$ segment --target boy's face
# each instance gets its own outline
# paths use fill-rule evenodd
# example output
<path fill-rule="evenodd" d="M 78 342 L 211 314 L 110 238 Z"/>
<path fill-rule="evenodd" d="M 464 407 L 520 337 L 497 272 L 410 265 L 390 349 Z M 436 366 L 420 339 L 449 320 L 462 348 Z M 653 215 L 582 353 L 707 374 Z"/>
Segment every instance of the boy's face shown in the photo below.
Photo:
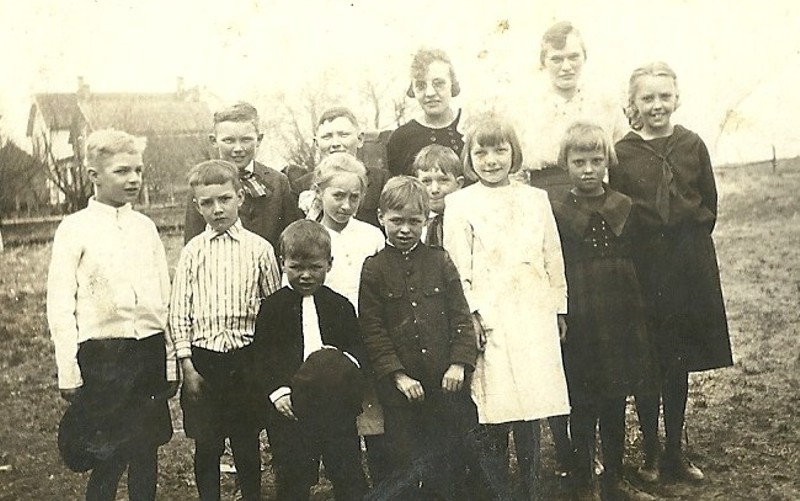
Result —
<path fill-rule="evenodd" d="M 438 169 L 433 169 L 429 170 L 417 170 L 417 179 L 424 184 L 428 192 L 430 200 L 430 209 L 439 214 L 443 214 L 445 207 L 445 196 L 461 188 L 464 180 L 463 177 L 455 178 L 452 174 L 446 173 Z"/>
<path fill-rule="evenodd" d="M 607 161 L 605 153 L 602 149 L 598 149 L 586 151 L 572 149 L 567 152 L 567 168 L 569 176 L 575 189 L 576 194 L 587 196 L 592 196 L 599 195 L 603 193 L 602 181 L 605 175 L 607 167 Z"/>
<path fill-rule="evenodd" d="M 222 233 L 232 226 L 238 218 L 238 211 L 244 200 L 244 195 L 241 189 L 237 191 L 234 187 L 232 182 L 229 181 L 223 184 L 200 185 L 193 188 L 195 205 L 198 211 L 203 217 L 206 223 L 217 233 Z"/>
<path fill-rule="evenodd" d="M 320 250 L 308 252 L 306 256 L 293 256 L 289 255 L 282 258 L 283 269 L 286 275 L 288 282 L 295 291 L 305 296 L 314 294 L 320 286 L 324 284 L 326 275 L 330 270 L 332 265 L 332 257 Z"/>
<path fill-rule="evenodd" d="M 400 251 L 407 251 L 413 248 L 420 240 L 423 228 L 427 220 L 427 214 L 424 214 L 416 208 L 407 206 L 400 210 L 396 210 L 378 211 L 378 218 L 381 225 L 385 228 L 387 236 L 387 240 Z"/>
<path fill-rule="evenodd" d="M 88 171 L 90 179 L 95 186 L 95 199 L 99 202 L 115 207 L 119 207 L 127 203 L 132 203 L 136 201 L 141 188 L 142 180 L 143 161 L 141 153 L 117 153 L 108 159 L 104 166 L 90 167 Z"/>
<path fill-rule="evenodd" d="M 237 122 L 233 121 L 226 121 L 215 124 L 214 133 L 209 135 L 212 145 L 219 150 L 220 159 L 233 163 L 241 171 L 253 160 L 263 137 L 252 122 L 248 121 Z"/>
<path fill-rule="evenodd" d="M 347 117 L 342 116 L 322 123 L 318 127 L 315 140 L 321 156 L 323 158 L 335 152 L 346 152 L 354 156 L 356 155 L 358 150 L 363 144 L 363 133 L 360 133 L 357 126 L 352 123 Z"/>

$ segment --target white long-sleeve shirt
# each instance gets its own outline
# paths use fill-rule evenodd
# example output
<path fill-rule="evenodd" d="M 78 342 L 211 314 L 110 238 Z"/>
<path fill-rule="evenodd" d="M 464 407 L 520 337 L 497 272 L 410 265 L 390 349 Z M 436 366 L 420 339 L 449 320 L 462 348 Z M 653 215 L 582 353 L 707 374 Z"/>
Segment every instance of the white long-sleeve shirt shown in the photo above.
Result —
<path fill-rule="evenodd" d="M 55 349 L 59 388 L 66 389 L 81 387 L 83 383 L 77 359 L 78 344 L 87 340 L 122 338 L 142 339 L 165 331 L 170 290 L 168 268 L 163 246 L 154 223 L 147 217 L 133 210 L 129 204 L 116 208 L 91 199 L 87 208 L 65 217 L 55 233 L 47 287 L 47 317 Z M 176 378 L 175 354 L 169 336 L 165 336 L 167 347 L 167 374 L 170 381 Z"/>

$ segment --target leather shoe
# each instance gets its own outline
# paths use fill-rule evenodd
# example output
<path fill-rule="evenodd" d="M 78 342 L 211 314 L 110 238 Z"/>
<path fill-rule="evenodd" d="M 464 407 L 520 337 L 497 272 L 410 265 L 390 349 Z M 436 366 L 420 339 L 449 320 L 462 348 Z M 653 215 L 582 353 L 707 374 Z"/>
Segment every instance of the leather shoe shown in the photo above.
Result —
<path fill-rule="evenodd" d="M 612 498 L 622 501 L 654 501 L 657 499 L 652 495 L 635 487 L 626 480 L 624 479 L 620 479 L 614 483 L 611 489 L 613 493 Z"/>
<path fill-rule="evenodd" d="M 662 465 L 662 472 L 676 479 L 694 482 L 701 482 L 705 479 L 703 472 L 689 460 L 686 456 L 681 453 L 665 455 Z"/>

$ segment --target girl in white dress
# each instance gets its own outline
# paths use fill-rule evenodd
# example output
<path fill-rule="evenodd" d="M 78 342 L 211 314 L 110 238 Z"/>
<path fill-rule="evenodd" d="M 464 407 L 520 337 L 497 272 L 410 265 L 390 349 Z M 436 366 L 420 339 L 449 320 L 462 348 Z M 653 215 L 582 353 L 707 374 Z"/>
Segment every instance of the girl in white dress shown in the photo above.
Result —
<path fill-rule="evenodd" d="M 477 118 L 467 136 L 463 157 L 465 175 L 480 182 L 447 196 L 444 230 L 444 245 L 459 270 L 483 351 L 478 358 L 472 384 L 472 395 L 478 407 L 484 473 L 497 499 L 509 499 L 508 462 L 508 433 L 513 427 L 525 498 L 535 498 L 539 451 L 540 419 L 569 413 L 570 409 L 559 341 L 566 337 L 566 324 L 560 315 L 566 313 L 567 304 L 566 283 L 559 236 L 546 192 L 526 185 L 511 182 L 509 174 L 518 171 L 523 161 L 517 133 L 506 122 L 490 115 Z"/>

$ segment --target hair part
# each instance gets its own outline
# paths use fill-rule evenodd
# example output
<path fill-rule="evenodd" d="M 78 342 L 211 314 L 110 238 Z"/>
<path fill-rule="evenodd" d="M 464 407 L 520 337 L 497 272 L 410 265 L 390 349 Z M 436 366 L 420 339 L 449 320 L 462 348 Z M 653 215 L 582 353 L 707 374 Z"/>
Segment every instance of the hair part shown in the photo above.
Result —
<path fill-rule="evenodd" d="M 484 147 L 497 146 L 506 142 L 512 147 L 512 164 L 509 173 L 515 173 L 521 168 L 523 160 L 521 144 L 514 128 L 509 121 L 492 113 L 486 113 L 476 118 L 473 126 L 467 133 L 462 154 L 463 172 L 470 181 L 478 181 L 479 179 L 472 162 L 471 151 L 476 145 Z"/>
<path fill-rule="evenodd" d="M 360 130 L 360 125 L 354 113 L 349 108 L 342 106 L 336 106 L 324 110 L 317 122 L 317 128 L 327 122 L 329 122 L 343 117 L 350 121 L 353 126 Z"/>
<path fill-rule="evenodd" d="M 385 185 L 380 195 L 379 202 L 379 208 L 382 213 L 393 210 L 400 211 L 409 208 L 416 210 L 427 217 L 430 210 L 429 196 L 426 188 L 419 180 L 414 177 L 408 176 L 397 176 L 389 179 Z"/>
<path fill-rule="evenodd" d="M 194 166 L 189 172 L 187 176 L 190 187 L 193 189 L 198 186 L 218 185 L 222 185 L 230 182 L 235 190 L 239 191 L 242 187 L 239 175 L 238 168 L 233 164 L 227 161 L 214 159 L 202 162 Z"/>
<path fill-rule="evenodd" d="M 562 21 L 553 25 L 545 31 L 542 37 L 540 47 L 540 63 L 543 68 L 546 58 L 547 52 L 551 47 L 558 50 L 563 49 L 566 45 L 567 39 L 570 34 L 575 35 L 580 41 L 585 59 L 587 57 L 587 53 L 584 41 L 579 31 L 568 21 Z"/>
<path fill-rule="evenodd" d="M 112 129 L 103 129 L 92 132 L 88 137 L 86 141 L 86 163 L 88 168 L 95 170 L 105 167 L 112 157 L 120 153 L 131 154 L 143 154 L 146 144 L 146 138 L 142 138 L 136 137 L 124 131 Z"/>
<path fill-rule="evenodd" d="M 279 255 L 281 259 L 306 259 L 320 256 L 324 256 L 327 260 L 331 260 L 331 239 L 330 235 L 323 225 L 315 221 L 305 219 L 301 219 L 291 223 L 284 229 L 279 238 Z"/>
<path fill-rule="evenodd" d="M 569 153 L 574 151 L 585 152 L 589 152 L 601 150 L 606 158 L 608 168 L 617 164 L 617 158 L 615 150 L 609 137 L 602 127 L 595 123 L 589 122 L 576 122 L 568 127 L 560 142 L 558 160 L 558 164 L 561 168 L 566 169 L 568 160 Z"/>
<path fill-rule="evenodd" d="M 249 122 L 253 124 L 257 133 L 260 131 L 259 122 L 260 122 L 257 109 L 250 103 L 243 101 L 239 101 L 231 105 L 217 111 L 213 115 L 213 122 L 215 126 L 221 122 Z"/>
<path fill-rule="evenodd" d="M 335 152 L 324 158 L 317 166 L 314 170 L 313 181 L 312 185 L 320 190 L 324 190 L 337 175 L 345 173 L 354 174 L 358 177 L 361 185 L 362 197 L 365 193 L 368 185 L 367 170 L 363 163 L 349 153 L 345 152 Z"/>
<path fill-rule="evenodd" d="M 456 179 L 463 177 L 463 170 L 461 162 L 457 154 L 451 148 L 437 144 L 431 144 L 419 151 L 415 157 L 412 166 L 412 173 L 416 176 L 419 171 L 439 171 L 447 175 L 451 175 Z"/>
<path fill-rule="evenodd" d="M 454 97 L 459 95 L 461 91 L 459 82 L 456 76 L 452 62 L 446 52 L 440 49 L 424 48 L 420 48 L 413 57 L 410 69 L 411 82 L 406 93 L 407 97 L 414 98 L 414 81 L 424 79 L 430 65 L 435 62 L 442 62 L 448 65 L 451 84 L 451 96 Z"/>
<path fill-rule="evenodd" d="M 639 110 L 635 107 L 635 100 L 641 78 L 645 76 L 660 77 L 667 77 L 672 79 L 676 90 L 676 110 L 680 103 L 677 77 L 675 72 L 667 63 L 660 61 L 656 61 L 637 68 L 633 71 L 629 80 L 628 95 L 628 102 L 625 108 L 625 114 L 632 129 L 638 131 L 643 127 L 643 122 L 641 118 Z"/>

